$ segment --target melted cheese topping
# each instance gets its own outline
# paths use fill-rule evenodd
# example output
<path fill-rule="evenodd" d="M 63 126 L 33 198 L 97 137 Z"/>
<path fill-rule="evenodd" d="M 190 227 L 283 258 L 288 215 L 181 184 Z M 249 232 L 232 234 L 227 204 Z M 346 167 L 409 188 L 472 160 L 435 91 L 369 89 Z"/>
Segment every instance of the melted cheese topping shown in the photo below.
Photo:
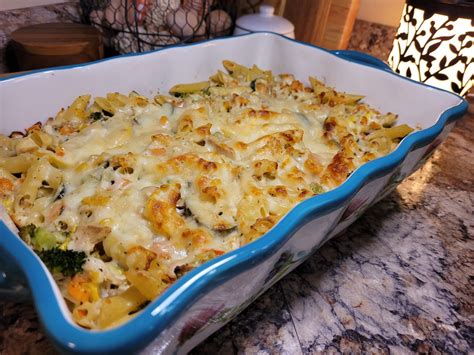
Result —
<path fill-rule="evenodd" d="M 18 226 L 33 224 L 54 233 L 62 233 L 68 238 L 62 248 L 85 252 L 88 258 L 82 272 L 72 278 L 56 275 L 65 296 L 70 302 L 75 320 L 86 328 L 103 328 L 112 326 L 130 316 L 122 310 L 137 307 L 157 296 L 182 274 L 208 260 L 254 240 L 266 232 L 297 203 L 341 184 L 355 168 L 367 161 L 389 152 L 403 135 L 387 134 L 396 117 L 391 114 L 383 115 L 359 101 L 360 97 L 336 92 L 311 78 L 312 87 L 306 87 L 290 75 L 274 76 L 255 67 L 246 71 L 238 65 L 227 74 L 220 72 L 198 90 L 184 84 L 180 97 L 158 96 L 150 100 L 133 93 L 128 96 L 115 93 L 95 100 L 89 107 L 89 97 L 81 97 L 54 119 L 29 131 L 26 137 L 4 138 L 12 148 L 4 154 L 4 160 L 29 154 L 36 163 L 20 172 L 20 178 L 8 175 L 4 165 L 2 179 L 12 183 L 11 189 L 0 189 L 4 203 Z M 42 180 L 29 192 L 28 179 Z M 20 149 L 31 136 L 34 145 Z M 48 137 L 47 144 L 36 137 L 40 133 Z M 59 179 L 54 185 L 52 175 Z M 39 171 L 50 172 L 40 176 Z"/>

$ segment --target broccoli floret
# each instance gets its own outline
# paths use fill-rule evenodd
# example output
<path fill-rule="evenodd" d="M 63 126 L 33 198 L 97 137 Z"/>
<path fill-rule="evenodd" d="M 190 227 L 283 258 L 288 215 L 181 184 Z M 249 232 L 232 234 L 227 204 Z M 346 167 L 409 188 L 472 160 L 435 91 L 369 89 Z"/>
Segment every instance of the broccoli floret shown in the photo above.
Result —
<path fill-rule="evenodd" d="M 42 260 L 51 271 L 61 273 L 65 276 L 72 276 L 82 271 L 82 267 L 85 262 L 87 256 L 85 252 L 81 252 L 69 250 L 64 250 L 57 248 L 53 248 L 53 249 L 36 252 Z"/>
<path fill-rule="evenodd" d="M 99 112 L 92 112 L 89 116 L 90 120 L 95 121 L 97 121 L 103 119 L 103 113 L 98 111 Z"/>
<path fill-rule="evenodd" d="M 316 183 L 311 183 L 310 186 L 311 189 L 314 194 L 319 195 L 317 194 L 322 194 L 324 191 L 323 187 L 320 184 Z"/>
<path fill-rule="evenodd" d="M 58 244 L 64 242 L 65 238 L 61 233 L 57 233 L 49 232 L 43 228 L 39 227 L 35 229 L 33 237 L 32 242 L 34 249 L 39 250 L 47 250 L 55 248 Z"/>
<path fill-rule="evenodd" d="M 53 249 L 61 244 L 65 241 L 67 237 L 67 233 L 59 232 L 51 232 L 41 227 L 37 227 L 33 224 L 30 224 L 19 228 L 19 234 L 22 239 L 28 244 L 32 245 L 33 249 L 40 251 L 45 250 Z"/>
<path fill-rule="evenodd" d="M 113 113 L 111 113 L 105 110 L 101 110 L 103 111 L 99 111 L 90 113 L 89 118 L 90 120 L 95 121 L 107 121 L 109 117 L 113 117 Z"/>
<path fill-rule="evenodd" d="M 113 114 L 104 110 L 101 111 L 93 112 L 89 115 L 90 120 L 95 121 L 106 121 L 109 117 L 113 116 Z"/>
<path fill-rule="evenodd" d="M 46 265 L 51 271 L 61 273 L 65 276 L 72 276 L 81 271 L 87 256 L 85 252 L 81 252 L 69 250 L 65 250 L 60 247 L 60 244 L 66 240 L 67 234 L 59 232 L 50 232 L 41 227 L 36 227 L 33 223 L 19 228 L 19 235 L 24 241 L 32 245 L 35 251 Z"/>
<path fill-rule="evenodd" d="M 36 227 L 34 224 L 30 224 L 25 226 L 19 227 L 19 234 L 22 239 L 27 243 L 29 244 L 34 236 L 34 234 Z"/>
<path fill-rule="evenodd" d="M 173 96 L 177 98 L 185 98 L 190 96 L 190 93 L 172 93 Z"/>
<path fill-rule="evenodd" d="M 256 90 L 256 79 L 255 79 L 250 82 L 250 86 L 253 92 L 254 91 Z"/>

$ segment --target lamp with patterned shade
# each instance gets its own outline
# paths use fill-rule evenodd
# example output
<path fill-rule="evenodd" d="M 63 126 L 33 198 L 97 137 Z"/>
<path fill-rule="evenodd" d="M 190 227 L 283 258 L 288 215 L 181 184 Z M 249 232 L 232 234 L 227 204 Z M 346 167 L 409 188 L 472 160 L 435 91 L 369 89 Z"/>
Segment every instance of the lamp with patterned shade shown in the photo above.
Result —
<path fill-rule="evenodd" d="M 389 59 L 389 63 L 393 70 L 403 75 L 419 81 L 451 91 L 463 96 L 467 95 L 473 84 L 474 78 L 474 0 L 407 0 Z"/>

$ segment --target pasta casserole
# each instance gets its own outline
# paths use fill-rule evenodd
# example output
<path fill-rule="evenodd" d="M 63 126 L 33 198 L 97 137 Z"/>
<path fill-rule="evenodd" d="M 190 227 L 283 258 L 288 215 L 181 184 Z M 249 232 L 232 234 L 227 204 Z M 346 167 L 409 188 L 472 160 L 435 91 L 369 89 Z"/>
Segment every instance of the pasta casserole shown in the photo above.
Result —
<path fill-rule="evenodd" d="M 21 238 L 36 252 L 53 274 L 77 324 L 90 329 L 102 329 L 115 326 L 125 321 L 158 296 L 184 274 L 211 259 L 251 242 L 264 234 L 299 202 L 337 187 L 359 166 L 392 151 L 401 139 L 413 130 L 406 125 L 395 126 L 397 116 L 391 113 L 383 114 L 361 101 L 364 97 L 336 91 L 311 76 L 307 86 L 290 74 L 274 75 L 255 66 L 248 68 L 230 61 L 223 61 L 226 71 L 218 71 L 206 81 L 172 86 L 169 95 L 159 95 L 149 98 L 134 92 L 128 94 L 110 93 L 103 97 L 79 96 L 71 105 L 43 124 L 37 123 L 23 132 L 14 132 L 8 137 L 0 134 L 0 198 L 6 211 L 19 229 Z"/>

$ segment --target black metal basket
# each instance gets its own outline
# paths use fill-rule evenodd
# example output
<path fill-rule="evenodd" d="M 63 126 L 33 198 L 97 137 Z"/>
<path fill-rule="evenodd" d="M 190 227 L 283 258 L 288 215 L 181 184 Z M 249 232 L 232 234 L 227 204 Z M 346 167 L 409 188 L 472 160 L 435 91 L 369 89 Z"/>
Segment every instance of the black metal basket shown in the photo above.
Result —
<path fill-rule="evenodd" d="M 82 21 L 97 28 L 102 32 L 105 45 L 112 48 L 121 53 L 141 52 L 176 44 L 193 42 L 218 37 L 232 35 L 236 18 L 245 13 L 255 12 L 262 1 L 258 0 L 111 0 L 81 0 Z"/>

